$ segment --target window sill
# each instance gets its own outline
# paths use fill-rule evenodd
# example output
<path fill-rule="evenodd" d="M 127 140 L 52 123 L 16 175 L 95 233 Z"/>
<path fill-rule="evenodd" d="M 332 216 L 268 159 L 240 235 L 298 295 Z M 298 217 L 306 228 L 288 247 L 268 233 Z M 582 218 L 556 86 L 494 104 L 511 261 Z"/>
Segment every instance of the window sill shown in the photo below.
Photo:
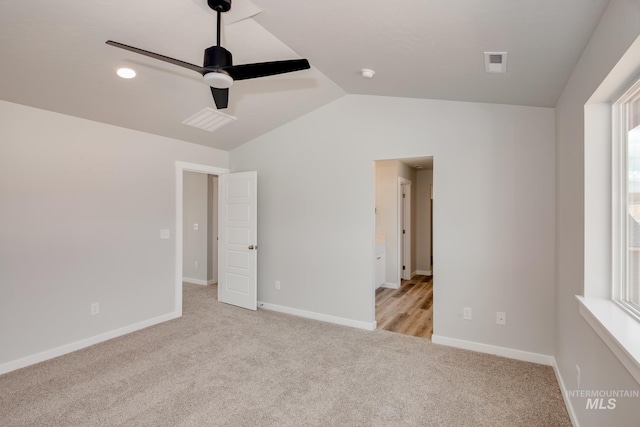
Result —
<path fill-rule="evenodd" d="M 579 309 L 582 316 L 595 331 L 632 375 L 639 384 L 640 382 L 640 323 L 611 300 L 576 296 L 580 304 Z"/>

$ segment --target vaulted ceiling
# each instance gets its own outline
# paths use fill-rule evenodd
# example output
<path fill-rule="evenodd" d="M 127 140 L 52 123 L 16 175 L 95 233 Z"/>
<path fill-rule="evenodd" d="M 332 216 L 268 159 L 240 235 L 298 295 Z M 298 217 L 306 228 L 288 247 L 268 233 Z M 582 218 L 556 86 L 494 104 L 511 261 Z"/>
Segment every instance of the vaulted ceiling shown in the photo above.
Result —
<path fill-rule="evenodd" d="M 196 64 L 202 64 L 203 49 L 215 44 L 216 19 L 206 0 L 87 0 L 83 1 L 1 0 L 0 5 L 0 99 L 226 150 L 231 149 L 347 94 L 357 94 L 438 99 L 548 107 L 553 107 L 609 0 L 346 0 L 233 0 L 232 11 L 224 16 L 222 45 L 232 52 L 236 64 L 307 57 L 312 69 L 287 74 L 235 82 L 230 91 L 229 108 L 220 111 L 237 118 L 212 133 L 186 126 L 181 122 L 205 108 L 215 108 L 209 89 L 198 73 L 104 44 L 109 39 Z M 485 73 L 483 52 L 508 52 L 507 73 L 500 74 Z M 135 68 L 137 77 L 128 81 L 117 77 L 114 71 L 121 67 Z M 374 69 L 375 77 L 363 80 L 360 69 Z"/>

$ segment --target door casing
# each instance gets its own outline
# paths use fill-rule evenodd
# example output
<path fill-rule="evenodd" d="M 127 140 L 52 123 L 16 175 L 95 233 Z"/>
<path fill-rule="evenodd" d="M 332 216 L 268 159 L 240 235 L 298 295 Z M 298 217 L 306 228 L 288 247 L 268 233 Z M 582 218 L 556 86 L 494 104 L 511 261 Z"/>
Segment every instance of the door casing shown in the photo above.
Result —
<path fill-rule="evenodd" d="M 175 263 L 174 294 L 174 298 L 175 304 L 174 309 L 174 313 L 181 317 L 182 314 L 182 271 L 183 267 L 182 263 L 183 259 L 183 235 L 182 231 L 183 225 L 183 173 L 187 171 L 220 176 L 220 175 L 230 173 L 229 169 L 210 166 L 206 165 L 177 161 L 175 162 L 176 200 L 176 210 L 175 237 L 175 252 L 176 256 Z"/>

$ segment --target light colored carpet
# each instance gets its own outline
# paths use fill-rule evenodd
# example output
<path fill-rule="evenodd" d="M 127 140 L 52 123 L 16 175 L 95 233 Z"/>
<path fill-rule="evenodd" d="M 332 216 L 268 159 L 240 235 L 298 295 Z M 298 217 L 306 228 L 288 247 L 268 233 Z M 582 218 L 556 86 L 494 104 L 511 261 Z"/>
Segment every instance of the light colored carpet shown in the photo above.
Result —
<path fill-rule="evenodd" d="M 0 425 L 5 426 L 472 426 L 571 426 L 553 371 L 549 367 L 435 345 L 426 340 L 383 331 L 369 332 L 262 310 L 253 312 L 217 303 L 215 286 L 185 285 L 183 317 L 58 358 L 0 376 Z"/>

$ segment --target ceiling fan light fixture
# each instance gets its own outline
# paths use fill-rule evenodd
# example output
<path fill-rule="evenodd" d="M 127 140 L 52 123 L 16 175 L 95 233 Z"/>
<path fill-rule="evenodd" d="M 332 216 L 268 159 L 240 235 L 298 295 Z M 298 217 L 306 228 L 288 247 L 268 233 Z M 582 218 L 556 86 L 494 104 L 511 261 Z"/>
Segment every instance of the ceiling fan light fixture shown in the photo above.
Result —
<path fill-rule="evenodd" d="M 208 85 L 214 88 L 221 89 L 226 89 L 231 87 L 233 83 L 233 78 L 227 74 L 222 72 L 210 72 L 203 75 L 203 79 Z"/>

